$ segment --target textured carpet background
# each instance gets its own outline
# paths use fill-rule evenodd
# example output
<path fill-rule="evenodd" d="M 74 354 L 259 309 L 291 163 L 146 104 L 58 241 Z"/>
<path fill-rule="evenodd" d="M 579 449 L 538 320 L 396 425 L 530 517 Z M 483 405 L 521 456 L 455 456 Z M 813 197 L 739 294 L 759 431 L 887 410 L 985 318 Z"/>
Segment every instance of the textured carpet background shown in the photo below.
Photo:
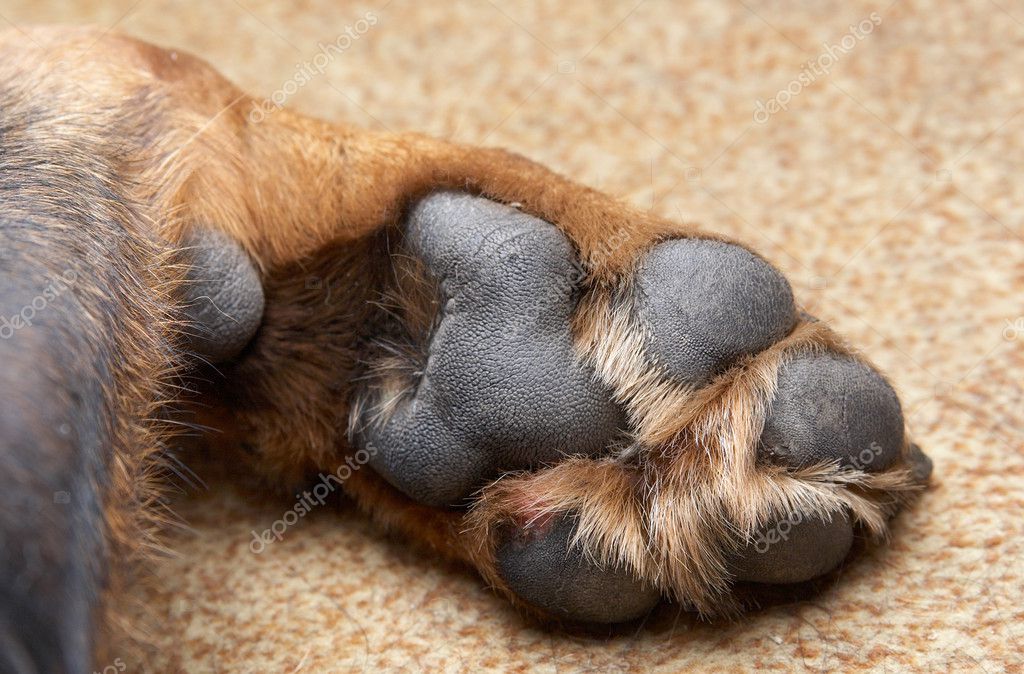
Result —
<path fill-rule="evenodd" d="M 936 484 L 914 510 L 898 518 L 893 546 L 865 554 L 818 596 L 775 605 L 732 625 L 700 625 L 667 607 L 639 628 L 607 636 L 553 634 L 523 621 L 471 574 L 442 565 L 382 536 L 348 505 L 319 509 L 259 556 L 249 552 L 250 531 L 265 529 L 292 505 L 209 478 L 209 489 L 189 489 L 176 508 L 192 528 L 174 535 L 178 556 L 157 569 L 156 590 L 138 590 L 160 620 L 153 671 L 215 672 L 480 671 L 831 669 L 1021 671 L 1024 648 L 1024 409 L 1024 109 L 1024 5 L 1007 0 L 785 3 L 748 0 L 508 3 L 338 0 L 187 2 L 132 0 L 112 3 L 2 0 L 0 23 L 90 22 L 200 54 L 253 93 L 269 96 L 295 75 L 296 67 L 351 28 L 347 48 L 285 103 L 309 113 L 380 128 L 420 130 L 462 141 L 508 146 L 586 182 L 678 219 L 697 221 L 757 245 L 788 273 L 802 302 L 868 352 L 900 389 L 914 435 L 936 462 Z M 789 87 L 787 110 L 755 116 L 756 106 Z"/>

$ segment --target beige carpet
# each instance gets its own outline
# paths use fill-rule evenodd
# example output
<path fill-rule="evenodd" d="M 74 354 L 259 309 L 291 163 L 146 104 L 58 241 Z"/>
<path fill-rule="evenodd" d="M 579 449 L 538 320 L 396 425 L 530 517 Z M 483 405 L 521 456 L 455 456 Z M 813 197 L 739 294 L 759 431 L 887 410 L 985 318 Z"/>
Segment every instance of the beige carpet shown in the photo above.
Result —
<path fill-rule="evenodd" d="M 865 555 L 821 595 L 774 606 L 731 626 L 705 626 L 666 608 L 640 628 L 609 636 L 550 634 L 522 620 L 469 573 L 443 566 L 383 537 L 350 507 L 326 508 L 303 520 L 260 556 L 249 552 L 250 530 L 265 528 L 292 505 L 212 482 L 177 505 L 193 530 L 175 535 L 179 556 L 158 570 L 158 590 L 145 597 L 162 624 L 154 637 L 163 650 L 148 669 L 161 672 L 534 671 L 746 670 L 1023 671 L 1024 645 L 1024 183 L 1024 5 L 1006 0 L 788 3 L 747 0 L 588 2 L 263 1 L 183 2 L 132 0 L 112 3 L 2 0 L 0 21 L 19 25 L 44 21 L 91 22 L 203 55 L 253 93 L 271 96 L 329 41 L 346 46 L 319 75 L 287 99 L 287 105 L 316 115 L 393 129 L 417 129 L 463 141 L 508 146 L 586 182 L 678 219 L 698 221 L 759 246 L 789 274 L 801 300 L 871 354 L 900 389 L 914 435 L 936 462 L 936 487 L 897 522 L 894 545 Z"/>

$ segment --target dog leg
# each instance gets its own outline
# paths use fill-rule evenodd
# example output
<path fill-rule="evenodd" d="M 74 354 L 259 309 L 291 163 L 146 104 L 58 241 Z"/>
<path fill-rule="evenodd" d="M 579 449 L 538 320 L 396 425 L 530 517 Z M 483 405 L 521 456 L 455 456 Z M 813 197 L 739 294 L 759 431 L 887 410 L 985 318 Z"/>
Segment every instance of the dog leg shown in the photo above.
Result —
<path fill-rule="evenodd" d="M 5 482 L 0 494 L 0 671 L 21 673 L 82 672 L 111 665 L 116 659 L 104 646 L 117 627 L 117 597 L 126 572 L 159 544 L 154 536 L 162 516 L 159 483 L 166 470 L 160 456 L 172 431 L 167 410 L 190 361 L 213 362 L 240 352 L 257 328 L 262 310 L 262 288 L 252 264 L 239 247 L 216 232 L 194 228 L 178 244 L 161 238 L 145 205 L 132 198 L 130 177 L 121 173 L 125 138 L 104 116 L 74 114 L 73 105 L 49 107 L 41 103 L 26 71 L 20 81 L 0 76 L 0 328 L 0 474 Z"/>
<path fill-rule="evenodd" d="M 796 582 L 830 570 L 845 556 L 854 530 L 884 538 L 889 515 L 928 479 L 929 463 L 907 437 L 898 401 L 884 378 L 824 325 L 801 313 L 786 281 L 765 259 L 735 242 L 639 212 L 508 152 L 459 146 L 411 134 L 380 134 L 319 122 L 281 110 L 262 120 L 246 113 L 256 105 L 198 60 L 121 38 L 39 33 L 35 41 L 65 54 L 74 46 L 91 52 L 73 81 L 139 126 L 128 139 L 133 197 L 155 215 L 163 239 L 182 243 L 203 226 L 219 233 L 254 264 L 228 296 L 246 317 L 203 401 L 220 430 L 218 449 L 237 443 L 267 480 L 293 487 L 312 473 L 356 461 L 345 487 L 376 519 L 473 566 L 513 601 L 546 617 L 607 622 L 629 620 L 667 596 L 709 615 L 734 612 L 737 581 Z M 46 59 L 21 50 L 4 62 L 28 70 Z M 258 311 L 261 289 L 265 307 L 255 336 L 241 351 Z M 71 107 L 91 113 L 101 108 L 87 96 Z"/>
<path fill-rule="evenodd" d="M 162 433 L 155 415 L 174 367 L 170 306 L 161 298 L 174 275 L 161 268 L 165 252 L 141 231 L 137 215 L 123 198 L 95 147 L 69 140 L 71 127 L 52 123 L 16 92 L 4 89 L 0 126 L 0 239 L 0 375 L 3 402 L 0 406 L 0 474 L 5 482 L 0 494 L 0 672 L 90 672 L 107 621 L 108 597 L 116 591 L 121 570 L 153 545 L 154 520 L 146 513 L 156 498 L 153 468 Z M 96 662 L 105 662 L 100 648 Z"/>

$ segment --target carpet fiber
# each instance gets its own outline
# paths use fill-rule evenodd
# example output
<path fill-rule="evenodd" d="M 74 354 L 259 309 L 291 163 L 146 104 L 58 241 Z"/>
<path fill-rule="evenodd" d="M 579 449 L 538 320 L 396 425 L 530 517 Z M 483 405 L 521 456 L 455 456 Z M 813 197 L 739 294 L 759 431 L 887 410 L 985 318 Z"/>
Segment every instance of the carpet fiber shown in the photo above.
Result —
<path fill-rule="evenodd" d="M 347 504 L 318 509 L 257 556 L 250 551 L 251 530 L 263 530 L 292 506 L 211 477 L 175 505 L 192 529 L 172 535 L 178 555 L 156 569 L 155 589 L 137 591 L 159 620 L 152 637 L 161 650 L 147 669 L 156 672 L 541 671 L 929 670 L 1021 671 L 1024 648 L 1024 440 L 1024 66 L 1024 6 L 1004 0 L 785 3 L 748 0 L 589 2 L 465 2 L 306 0 L 64 2 L 3 0 L 0 23 L 88 22 L 200 54 L 253 94 L 286 96 L 285 105 L 319 116 L 394 130 L 419 130 L 461 141 L 509 147 L 585 182 L 677 219 L 699 223 L 756 245 L 788 274 L 804 307 L 831 322 L 881 366 L 899 389 L 914 436 L 935 462 L 935 484 L 914 509 L 897 518 L 893 545 L 866 552 L 817 595 L 777 603 L 732 625 L 704 625 L 668 606 L 639 627 L 609 635 L 551 633 L 523 620 L 470 573 L 438 563 L 383 535 Z M 323 72 L 298 89 L 284 85 L 323 49 Z"/>

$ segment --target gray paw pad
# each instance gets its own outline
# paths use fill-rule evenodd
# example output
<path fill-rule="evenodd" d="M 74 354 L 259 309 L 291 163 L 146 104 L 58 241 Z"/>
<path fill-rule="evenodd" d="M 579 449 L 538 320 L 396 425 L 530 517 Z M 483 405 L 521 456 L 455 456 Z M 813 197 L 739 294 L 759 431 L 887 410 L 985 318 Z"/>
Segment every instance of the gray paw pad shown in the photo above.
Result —
<path fill-rule="evenodd" d="M 921 484 L 927 483 L 933 471 L 933 462 L 921 449 L 917 444 L 911 444 L 908 456 L 908 463 L 913 477 L 915 481 Z"/>
<path fill-rule="evenodd" d="M 264 294 L 259 275 L 248 256 L 239 244 L 223 233 L 213 230 L 199 230 L 181 244 L 189 266 L 185 278 L 183 308 L 190 325 L 187 330 L 188 348 L 211 362 L 221 362 L 236 356 L 249 342 L 255 334 L 261 322 L 264 308 Z"/>
<path fill-rule="evenodd" d="M 532 530 L 514 532 L 496 551 L 499 572 L 512 590 L 529 603 L 556 616 L 574 621 L 598 623 L 613 623 L 629 621 L 645 615 L 659 602 L 660 594 L 656 589 L 644 584 L 623 569 L 607 569 L 599 567 L 575 548 L 570 549 L 570 542 L 576 526 L 573 516 L 563 516 L 543 526 L 537 526 Z"/>
<path fill-rule="evenodd" d="M 841 466 L 872 472 L 886 470 L 898 457 L 904 442 L 904 422 L 899 402 L 893 390 L 880 374 L 867 365 L 847 356 L 829 353 L 800 355 L 783 364 L 778 375 L 776 393 L 772 401 L 758 448 L 760 458 L 795 467 L 807 466 L 824 462 L 838 462 Z M 758 532 L 737 557 L 732 568 L 738 580 L 765 583 L 794 583 L 812 579 L 836 568 L 848 554 L 853 538 L 852 524 L 845 514 L 833 515 L 830 521 L 815 514 L 796 512 Z M 930 468 L 930 462 L 919 450 L 915 470 L 923 476 Z"/>
<path fill-rule="evenodd" d="M 779 373 L 777 387 L 760 441 L 759 453 L 762 457 L 792 466 L 805 466 L 823 462 L 839 461 L 840 465 L 875 473 L 888 468 L 898 457 L 904 442 L 904 422 L 899 401 L 889 384 L 872 368 L 851 358 L 835 354 L 799 355 L 784 364 Z"/>
<path fill-rule="evenodd" d="M 833 514 L 830 521 L 817 515 L 794 512 L 789 516 L 755 533 L 753 539 L 738 553 L 731 566 L 737 580 L 762 583 L 777 584 L 797 583 L 812 579 L 836 569 L 849 553 L 853 539 L 853 530 L 848 517 L 844 514 Z"/>
<path fill-rule="evenodd" d="M 736 245 L 711 240 L 693 239 L 675 239 L 656 245 L 642 260 L 636 279 L 638 315 L 650 332 L 648 351 L 675 379 L 695 386 L 705 383 L 740 357 L 764 350 L 786 335 L 795 325 L 797 313 L 790 285 L 783 275 L 764 260 Z"/>
<path fill-rule="evenodd" d="M 622 423 L 621 413 L 592 371 L 575 359 L 569 321 L 576 304 L 574 252 L 566 237 L 552 225 L 507 206 L 461 193 L 439 192 L 417 203 L 406 222 L 406 246 L 420 258 L 437 280 L 444 300 L 441 316 L 429 346 L 429 358 L 414 393 L 382 425 L 372 424 L 360 433 L 361 444 L 374 447 L 372 466 L 396 487 L 418 501 L 437 506 L 455 504 L 504 471 L 532 468 L 570 454 L 596 455 L 604 451 Z"/>

